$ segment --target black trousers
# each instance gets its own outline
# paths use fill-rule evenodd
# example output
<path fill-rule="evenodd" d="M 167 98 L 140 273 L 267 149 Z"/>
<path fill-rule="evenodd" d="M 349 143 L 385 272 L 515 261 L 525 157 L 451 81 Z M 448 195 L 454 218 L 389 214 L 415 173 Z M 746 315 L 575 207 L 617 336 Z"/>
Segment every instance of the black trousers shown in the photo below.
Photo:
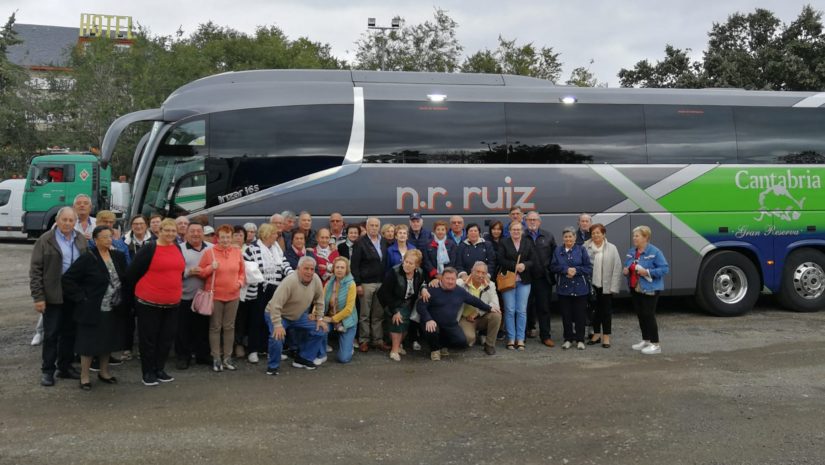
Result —
<path fill-rule="evenodd" d="M 143 374 L 156 373 L 165 369 L 165 363 L 175 338 L 178 316 L 178 308 L 164 308 L 136 302 L 135 307 L 137 319 L 141 365 Z"/>
<path fill-rule="evenodd" d="M 201 315 L 191 310 L 192 300 L 182 300 L 177 311 L 177 324 L 175 342 L 175 347 L 176 359 L 184 361 L 189 361 L 194 354 L 197 360 L 211 360 L 208 337 L 209 323 L 209 316 Z"/>
<path fill-rule="evenodd" d="M 612 294 L 603 294 L 603 289 L 598 287 L 594 286 L 597 298 L 595 303 L 590 303 L 594 310 L 592 320 L 593 332 L 608 335 L 610 335 L 612 330 Z"/>
<path fill-rule="evenodd" d="M 263 289 L 259 289 L 259 293 L 255 301 L 249 302 L 248 310 L 246 331 L 248 334 L 248 352 L 254 352 L 263 353 L 267 352 L 268 346 L 269 331 L 265 319 L 264 314 L 268 303 L 272 298 L 276 290 L 276 286 L 272 284 L 266 284 Z"/>
<path fill-rule="evenodd" d="M 73 316 L 73 307 L 69 304 L 64 305 L 47 303 L 43 314 L 44 334 L 42 345 L 42 361 L 41 372 L 46 373 L 54 373 L 56 368 L 64 372 L 70 367 L 74 357 L 74 351 L 76 328 Z"/>
<path fill-rule="evenodd" d="M 466 337 L 457 322 L 447 326 L 438 325 L 435 332 L 427 332 L 423 323 L 421 327 L 424 338 L 430 347 L 430 351 L 436 351 L 441 349 L 442 347 L 467 348 L 467 342 Z"/>
<path fill-rule="evenodd" d="M 585 323 L 587 310 L 588 296 L 567 296 L 559 295 L 559 306 L 562 316 L 564 334 L 563 335 L 564 341 L 577 342 L 583 342 L 585 338 Z"/>
<path fill-rule="evenodd" d="M 552 291 L 552 286 L 548 280 L 547 276 L 535 277 L 531 284 L 530 294 L 528 299 L 527 314 L 527 329 L 535 329 L 537 321 L 539 329 L 539 337 L 542 341 L 551 338 L 550 307 Z"/>
<path fill-rule="evenodd" d="M 642 339 L 658 345 L 659 341 L 658 327 L 655 312 L 659 296 L 658 292 L 654 295 L 648 295 L 636 292 L 635 290 L 631 290 L 631 294 L 633 306 L 637 314 L 640 328 L 642 335 Z"/>

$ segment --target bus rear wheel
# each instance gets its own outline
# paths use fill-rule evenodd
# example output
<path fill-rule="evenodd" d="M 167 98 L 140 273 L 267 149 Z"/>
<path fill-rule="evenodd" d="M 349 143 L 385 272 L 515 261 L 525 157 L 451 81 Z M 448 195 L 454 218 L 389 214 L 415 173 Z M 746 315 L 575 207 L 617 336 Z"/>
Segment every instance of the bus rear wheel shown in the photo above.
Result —
<path fill-rule="evenodd" d="M 799 312 L 814 312 L 825 308 L 825 254 L 817 250 L 808 248 L 801 248 L 789 254 L 784 266 L 781 281 L 779 297 L 783 306 L 791 310 Z"/>
<path fill-rule="evenodd" d="M 697 300 L 700 306 L 713 315 L 726 317 L 743 315 L 752 309 L 760 293 L 760 278 L 756 267 L 750 259 L 740 253 L 732 251 L 721 251 L 706 258 L 700 268 L 696 294 Z"/>

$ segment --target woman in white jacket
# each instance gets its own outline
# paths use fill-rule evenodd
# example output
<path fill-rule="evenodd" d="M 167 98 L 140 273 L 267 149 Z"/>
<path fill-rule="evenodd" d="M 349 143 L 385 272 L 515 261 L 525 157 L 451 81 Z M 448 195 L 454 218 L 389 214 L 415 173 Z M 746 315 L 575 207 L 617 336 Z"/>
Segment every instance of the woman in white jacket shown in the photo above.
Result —
<path fill-rule="evenodd" d="M 592 285 L 595 291 L 596 298 L 594 315 L 592 320 L 593 334 L 587 344 L 592 345 L 601 342 L 603 348 L 610 348 L 610 341 L 612 317 L 612 296 L 619 292 L 622 275 L 622 264 L 620 255 L 616 247 L 607 241 L 606 234 L 606 227 L 599 223 L 590 227 L 591 238 L 583 244 L 586 249 L 593 265 Z"/>

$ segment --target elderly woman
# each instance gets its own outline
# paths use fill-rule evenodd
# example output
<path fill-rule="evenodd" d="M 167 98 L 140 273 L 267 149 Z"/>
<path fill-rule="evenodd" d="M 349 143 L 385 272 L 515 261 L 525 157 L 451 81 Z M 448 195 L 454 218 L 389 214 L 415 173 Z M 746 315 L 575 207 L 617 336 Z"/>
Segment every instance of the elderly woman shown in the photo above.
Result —
<path fill-rule="evenodd" d="M 600 223 L 590 226 L 590 239 L 584 242 L 584 246 L 593 265 L 593 272 L 591 282 L 596 295 L 594 314 L 592 321 L 594 334 L 586 344 L 591 345 L 601 343 L 603 348 L 609 348 L 612 322 L 612 296 L 619 293 L 621 280 L 622 261 L 616 246 L 606 240 L 606 227 Z"/>
<path fill-rule="evenodd" d="M 380 232 L 381 237 L 385 247 L 392 245 L 395 241 L 395 225 L 390 223 L 386 223 L 381 227 Z"/>
<path fill-rule="evenodd" d="M 84 390 L 91 390 L 90 369 L 94 357 L 99 357 L 100 369 L 98 376 L 99 380 L 108 384 L 116 384 L 117 380 L 109 371 L 109 354 L 119 348 L 122 325 L 120 319 L 124 310 L 122 284 L 126 271 L 126 259 L 124 254 L 112 248 L 114 230 L 110 226 L 96 226 L 92 233 L 94 247 L 90 248 L 77 260 L 72 264 L 62 278 L 63 298 L 74 303 L 74 317 L 77 323 L 77 331 L 74 351 L 81 356 L 81 368 L 80 387 Z"/>
<path fill-rule="evenodd" d="M 355 242 L 359 239 L 360 235 L 360 227 L 356 224 L 351 224 L 346 227 L 346 239 L 342 243 L 338 244 L 338 250 L 339 256 L 347 258 L 351 260 L 354 246 Z"/>
<path fill-rule="evenodd" d="M 286 259 L 277 241 L 279 236 L 275 224 L 262 224 L 258 230 L 258 239 L 247 247 L 243 255 L 245 260 L 256 263 L 264 278 L 264 282 L 260 284 L 249 285 L 245 291 L 245 298 L 248 308 L 247 328 L 248 336 L 248 361 L 253 364 L 259 362 L 258 353 L 267 353 L 267 341 L 269 337 L 269 332 L 266 322 L 266 307 L 283 279 L 294 271 Z"/>
<path fill-rule="evenodd" d="M 487 266 L 488 270 L 495 270 L 496 266 L 496 249 L 492 244 L 484 240 L 481 236 L 480 227 L 474 223 L 470 223 L 466 229 L 466 239 L 459 244 L 457 249 L 455 267 L 459 273 L 459 278 L 466 280 L 470 274 L 475 263 L 479 261 L 484 262 Z"/>
<path fill-rule="evenodd" d="M 651 231 L 648 226 L 639 226 L 633 229 L 632 237 L 633 243 L 626 256 L 622 273 L 627 277 L 634 308 L 637 314 L 642 335 L 642 341 L 632 346 L 633 350 L 640 350 L 643 354 L 652 355 L 661 353 L 657 323 L 655 313 L 659 295 L 664 288 L 664 277 L 669 271 L 669 265 L 662 252 L 650 243 Z"/>
<path fill-rule="evenodd" d="M 177 310 L 183 293 L 182 278 L 185 267 L 185 260 L 176 242 L 177 236 L 177 227 L 173 219 L 164 219 L 160 225 L 160 234 L 157 239 L 140 248 L 127 272 L 127 282 L 134 287 L 135 309 L 137 317 L 140 354 L 144 386 L 156 386 L 160 382 L 170 382 L 175 380 L 165 372 L 165 364 L 175 336 L 177 323 Z"/>
<path fill-rule="evenodd" d="M 402 263 L 393 267 L 390 272 L 386 274 L 378 293 L 379 302 L 385 307 L 385 317 L 390 334 L 392 343 L 389 358 L 395 361 L 400 361 L 400 356 L 406 353 L 401 345 L 409 326 L 411 313 L 422 287 L 426 285 L 423 271 L 420 267 L 422 256 L 421 252 L 415 249 L 406 251 Z"/>
<path fill-rule="evenodd" d="M 243 225 L 245 232 L 245 245 L 253 244 L 257 238 L 257 234 L 258 228 L 256 224 L 251 222 L 248 222 Z"/>
<path fill-rule="evenodd" d="M 453 241 L 449 239 L 447 233 L 448 227 L 446 222 L 440 220 L 434 222 L 433 238 L 423 253 L 424 257 L 423 266 L 427 278 L 431 280 L 435 280 L 439 278 L 444 268 L 453 266 L 457 247 Z"/>
<path fill-rule="evenodd" d="M 574 341 L 579 350 L 585 350 L 585 326 L 588 300 L 590 295 L 590 280 L 592 273 L 592 265 L 588 254 L 583 246 L 576 244 L 576 228 L 568 227 L 563 230 L 562 236 L 563 244 L 555 248 L 549 268 L 550 273 L 556 276 L 557 292 L 563 322 L 564 338 L 562 349 L 566 350 L 571 348 Z"/>
<path fill-rule="evenodd" d="M 509 227 L 509 237 L 501 239 L 497 259 L 498 266 L 502 273 L 516 273 L 516 285 L 514 289 L 500 291 L 505 308 L 505 326 L 508 350 L 517 349 L 521 351 L 525 351 L 526 309 L 531 287 L 531 269 L 533 265 L 535 251 L 532 241 L 523 237 L 524 227 L 521 222 L 512 222 Z"/>
<path fill-rule="evenodd" d="M 343 257 L 336 257 L 332 263 L 332 279 L 325 285 L 324 292 L 325 299 L 324 308 L 324 321 L 330 325 L 327 333 L 327 339 L 336 333 L 338 337 L 338 349 L 336 357 L 339 363 L 349 363 L 352 359 L 354 351 L 354 343 L 358 320 L 358 316 L 356 308 L 356 301 L 357 293 L 354 279 L 351 274 L 349 260 Z"/>
<path fill-rule="evenodd" d="M 231 357 L 234 340 L 235 318 L 239 303 L 240 291 L 245 285 L 245 269 L 240 249 L 232 245 L 233 231 L 232 225 L 221 225 L 218 229 L 218 244 L 204 253 L 199 265 L 201 269 L 200 277 L 205 280 L 204 290 L 213 292 L 213 308 L 210 317 L 209 340 L 214 372 L 219 372 L 224 369 L 231 370 L 236 369 Z M 221 335 L 223 340 L 221 345 Z"/>
<path fill-rule="evenodd" d="M 315 257 L 317 262 L 317 272 L 323 283 L 327 283 L 332 276 L 333 266 L 334 261 L 339 255 L 338 250 L 331 241 L 332 237 L 328 228 L 320 228 L 316 235 L 317 245 L 311 250 Z"/>
<path fill-rule="evenodd" d="M 297 229 L 292 232 L 291 243 L 287 245 L 287 249 L 285 251 L 285 256 L 292 268 L 297 269 L 298 262 L 301 257 L 308 256 L 315 259 L 315 256 L 311 249 L 306 249 L 306 235 L 304 231 Z"/>
<path fill-rule="evenodd" d="M 395 242 L 387 248 L 386 272 L 389 273 L 393 267 L 402 263 L 403 258 L 407 251 L 416 249 L 415 245 L 409 242 L 409 227 L 403 223 L 395 226 Z"/>

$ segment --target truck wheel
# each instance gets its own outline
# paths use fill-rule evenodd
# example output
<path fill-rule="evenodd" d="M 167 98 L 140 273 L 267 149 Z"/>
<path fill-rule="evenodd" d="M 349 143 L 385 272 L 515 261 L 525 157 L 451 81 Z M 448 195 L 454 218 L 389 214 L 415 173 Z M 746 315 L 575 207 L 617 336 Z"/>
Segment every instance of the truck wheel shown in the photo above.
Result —
<path fill-rule="evenodd" d="M 783 268 L 781 280 L 779 298 L 783 306 L 791 310 L 799 312 L 814 312 L 825 308 L 825 254 L 817 250 L 808 248 L 794 250 L 788 257 Z"/>
<path fill-rule="evenodd" d="M 700 268 L 696 292 L 697 300 L 700 306 L 710 313 L 717 316 L 739 316 L 751 310 L 759 297 L 760 289 L 760 278 L 756 267 L 750 259 L 740 253 L 733 251 L 721 251 L 706 258 Z"/>

